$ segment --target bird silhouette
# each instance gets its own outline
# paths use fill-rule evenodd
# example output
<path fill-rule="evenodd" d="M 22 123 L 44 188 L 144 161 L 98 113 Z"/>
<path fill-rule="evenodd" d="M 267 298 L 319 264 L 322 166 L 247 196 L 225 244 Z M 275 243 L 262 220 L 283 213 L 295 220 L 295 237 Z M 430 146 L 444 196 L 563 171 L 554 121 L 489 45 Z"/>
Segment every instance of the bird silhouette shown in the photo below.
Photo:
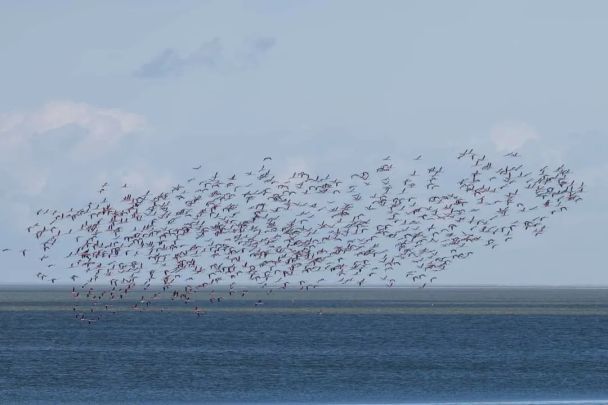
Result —
<path fill-rule="evenodd" d="M 67 209 L 44 208 L 36 211 L 37 222 L 26 229 L 40 251 L 39 262 L 52 277 L 41 271 L 35 276 L 55 284 L 65 272 L 74 285 L 71 294 L 74 300 L 88 299 L 90 312 L 113 312 L 110 301 L 126 301 L 135 291 L 144 292 L 130 308 L 137 311 L 147 311 L 162 297 L 192 305 L 197 316 L 205 313 L 196 302 L 199 293 L 208 292 L 208 302 L 218 306 L 228 297 L 245 297 L 250 285 L 270 293 L 275 289 L 308 291 L 324 284 L 352 286 L 383 285 L 388 288 L 410 282 L 425 288 L 457 261 L 467 260 L 480 249 L 492 250 L 526 232 L 536 236 L 546 234 L 549 217 L 566 213 L 583 198 L 584 183 L 576 183 L 566 165 L 535 170 L 526 167 L 519 153 L 511 152 L 494 161 L 471 148 L 457 154 L 454 164 L 421 166 L 422 154 L 415 157 L 413 167 L 399 168 L 388 155 L 375 167 L 359 168 L 346 178 L 298 171 L 289 177 L 276 175 L 265 165 L 272 157 L 265 157 L 261 168 L 246 171 L 244 176 L 231 173 L 192 177 L 155 194 L 149 191 L 138 195 L 121 187 L 122 195 L 113 202 L 110 183 L 104 183 L 92 199 L 81 206 Z M 54 250 L 60 250 L 61 263 L 52 259 Z M 219 294 L 215 288 L 226 288 L 226 296 Z M 18 250 L 24 258 L 31 248 Z M 95 322 L 97 318 L 86 317 L 77 319 Z M 10 247 L 1 251 L 10 254 Z"/>

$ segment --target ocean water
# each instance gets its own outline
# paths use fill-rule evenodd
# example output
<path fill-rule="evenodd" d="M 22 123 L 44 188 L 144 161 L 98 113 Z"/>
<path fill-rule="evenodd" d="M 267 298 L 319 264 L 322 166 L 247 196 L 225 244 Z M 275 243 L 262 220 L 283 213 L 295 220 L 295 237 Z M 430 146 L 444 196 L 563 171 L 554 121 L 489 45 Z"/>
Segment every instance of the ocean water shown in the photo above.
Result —
<path fill-rule="evenodd" d="M 608 289 L 464 289 L 318 290 L 310 293 L 286 292 L 268 295 L 261 293 L 211 304 L 202 300 L 206 313 L 197 317 L 188 305 L 158 301 L 151 310 L 138 312 L 116 305 L 115 313 L 91 324 L 76 320 L 72 312 L 73 301 L 65 290 L 0 289 L 0 403 L 212 403 L 216 402 L 383 403 L 608 403 Z M 253 305 L 260 298 L 264 305 Z"/>

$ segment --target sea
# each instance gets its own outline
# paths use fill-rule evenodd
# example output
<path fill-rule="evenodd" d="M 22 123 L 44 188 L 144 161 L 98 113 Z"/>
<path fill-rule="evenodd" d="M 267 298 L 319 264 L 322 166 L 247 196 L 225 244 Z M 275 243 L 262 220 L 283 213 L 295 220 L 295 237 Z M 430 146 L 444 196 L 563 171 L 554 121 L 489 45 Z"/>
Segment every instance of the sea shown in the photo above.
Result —
<path fill-rule="evenodd" d="M 251 291 L 244 296 L 231 296 L 213 304 L 205 294 L 197 298 L 197 304 L 159 299 L 149 307 L 132 308 L 135 301 L 114 303 L 109 309 L 96 308 L 82 320 L 74 313 L 88 307 L 86 301 L 76 301 L 66 288 L 45 289 L 9 286 L 0 288 L 0 404 L 35 403 L 118 403 L 122 404 L 221 403 L 485 404 L 608 404 L 608 290 L 596 288 L 404 288 L 318 289 L 311 291 Z"/>

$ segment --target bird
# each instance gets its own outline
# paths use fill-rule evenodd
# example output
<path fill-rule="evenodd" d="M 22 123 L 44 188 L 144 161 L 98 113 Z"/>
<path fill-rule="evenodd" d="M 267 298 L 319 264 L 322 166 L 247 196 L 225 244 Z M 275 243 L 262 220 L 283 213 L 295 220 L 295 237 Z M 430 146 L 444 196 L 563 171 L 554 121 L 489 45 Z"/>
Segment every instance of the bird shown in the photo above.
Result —
<path fill-rule="evenodd" d="M 130 310 L 146 311 L 164 297 L 188 305 L 198 317 L 202 314 L 200 293 L 206 293 L 209 304 L 220 305 L 229 297 L 244 297 L 252 284 L 269 295 L 276 290 L 310 291 L 324 285 L 343 285 L 357 288 L 376 283 L 389 287 L 410 283 L 426 287 L 457 262 L 467 260 L 483 248 L 491 251 L 501 244 L 511 242 L 525 231 L 539 238 L 546 233 L 554 215 L 568 215 L 583 197 L 584 183 L 578 183 L 565 165 L 532 171 L 516 151 L 493 158 L 468 148 L 455 156 L 458 166 L 446 161 L 425 167 L 399 168 L 389 155 L 381 155 L 375 167 L 353 167 L 350 176 L 297 171 L 290 177 L 280 175 L 264 165 L 270 156 L 265 157 L 261 168 L 244 171 L 247 181 L 236 175 L 237 170 L 192 176 L 156 192 L 137 193 L 117 185 L 118 194 L 108 182 L 102 184 L 103 196 L 95 193 L 83 205 L 66 208 L 43 208 L 36 211 L 36 223 L 27 227 L 28 235 L 37 248 L 17 247 L 21 255 L 40 249 L 38 278 L 55 284 L 65 274 L 73 283 L 72 298 L 89 302 L 73 311 L 87 319 L 111 300 L 127 301 L 135 291 L 141 291 Z M 64 263 L 48 263 L 58 250 Z M 224 296 L 217 290 L 227 286 L 228 294 Z M 519 157 L 514 166 L 512 157 Z"/>

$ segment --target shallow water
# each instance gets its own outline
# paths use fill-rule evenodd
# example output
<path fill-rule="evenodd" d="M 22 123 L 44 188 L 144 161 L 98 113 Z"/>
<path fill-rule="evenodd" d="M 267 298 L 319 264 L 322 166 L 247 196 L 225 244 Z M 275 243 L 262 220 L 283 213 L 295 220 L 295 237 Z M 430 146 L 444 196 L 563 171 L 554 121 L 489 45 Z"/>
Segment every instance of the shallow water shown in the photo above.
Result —
<path fill-rule="evenodd" d="M 156 302 L 153 310 L 134 312 L 126 305 L 112 307 L 117 313 L 92 324 L 74 319 L 71 299 L 65 291 L 5 290 L 0 290 L 0 402 L 291 402 L 324 402 L 377 403 L 481 401 L 608 400 L 608 290 L 526 289 L 324 290 L 308 294 L 293 292 L 248 297 L 204 305 L 206 313 L 200 317 L 191 313 L 191 307 L 169 302 Z M 254 302 L 262 296 L 265 305 L 254 307 Z"/>

